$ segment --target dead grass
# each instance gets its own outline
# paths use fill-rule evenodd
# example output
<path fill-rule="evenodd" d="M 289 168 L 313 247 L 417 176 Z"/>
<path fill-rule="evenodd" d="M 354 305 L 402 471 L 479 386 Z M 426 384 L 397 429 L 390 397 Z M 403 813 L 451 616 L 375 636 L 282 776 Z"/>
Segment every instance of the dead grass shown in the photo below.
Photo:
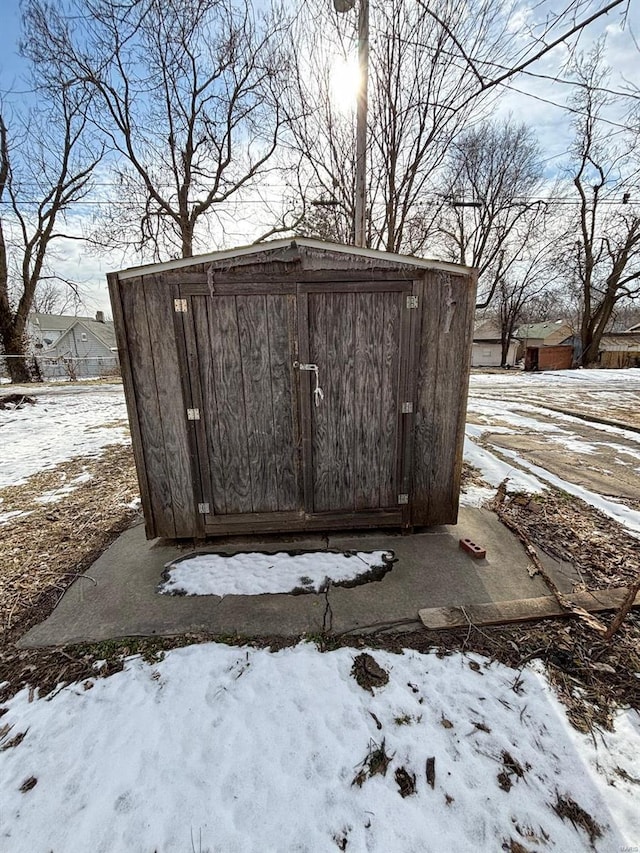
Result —
<path fill-rule="evenodd" d="M 480 469 L 466 462 L 463 462 L 461 477 L 461 487 L 463 492 L 467 486 L 478 486 L 487 487 L 487 483 L 482 477 Z"/>
<path fill-rule="evenodd" d="M 551 807 L 562 820 L 569 820 L 575 828 L 581 827 L 589 837 L 590 844 L 595 850 L 595 841 L 602 837 L 602 829 L 598 823 L 593 819 L 591 815 L 580 806 L 569 796 L 562 796 L 558 794 L 556 803 Z"/>
<path fill-rule="evenodd" d="M 551 556 L 571 563 L 583 579 L 580 588 L 601 589 L 628 585 L 636 578 L 638 570 L 638 540 L 627 533 L 622 526 L 593 507 L 565 493 L 547 489 L 544 493 L 533 495 L 513 495 L 503 505 L 503 511 L 523 528 L 531 540 Z"/>
<path fill-rule="evenodd" d="M 80 458 L 63 463 L 50 470 L 36 474 L 23 484 L 0 490 L 2 512 L 20 511 L 26 514 L 9 519 L 1 526 L 0 555 L 0 637 L 6 642 L 15 634 L 24 630 L 48 612 L 69 585 L 132 519 L 137 514 L 128 506 L 138 494 L 131 447 L 117 445 L 107 447 L 102 455 L 95 458 Z M 73 479 L 82 474 L 91 474 L 91 479 L 73 485 L 74 490 L 51 503 L 37 501 L 42 494 L 67 487 Z"/>

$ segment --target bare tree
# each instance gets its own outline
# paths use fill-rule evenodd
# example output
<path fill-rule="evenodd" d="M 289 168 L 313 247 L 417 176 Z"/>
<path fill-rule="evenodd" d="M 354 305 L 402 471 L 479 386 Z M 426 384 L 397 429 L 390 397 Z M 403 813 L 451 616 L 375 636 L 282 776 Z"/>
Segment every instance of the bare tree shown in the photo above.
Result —
<path fill-rule="evenodd" d="M 68 284 L 62 283 L 49 276 L 42 277 L 36 287 L 32 302 L 31 311 L 44 314 L 61 315 L 71 312 L 75 315 L 83 302 L 78 288 L 74 283 Z"/>
<path fill-rule="evenodd" d="M 525 125 L 509 121 L 487 122 L 461 135 L 451 146 L 441 189 L 448 203 L 443 207 L 438 227 L 446 253 L 452 260 L 478 268 L 480 301 L 478 308 L 489 306 L 497 287 L 512 278 L 511 269 L 527 255 L 527 243 L 537 237 L 547 210 L 546 204 L 535 197 L 541 191 L 543 170 L 535 133 Z"/>
<path fill-rule="evenodd" d="M 427 237 L 424 218 L 430 214 L 423 202 L 433 195 L 437 170 L 446 155 L 448 146 L 468 118 L 475 104 L 469 96 L 475 85 L 464 63 L 452 58 L 448 33 L 416 4 L 407 0 L 389 4 L 375 0 L 371 5 L 368 174 L 367 245 L 389 251 L 420 251 Z M 348 56 L 354 36 L 353 21 L 338 16 L 332 20 L 327 11 L 324 15 L 300 14 L 294 34 L 296 70 L 286 102 L 290 129 L 290 145 L 301 155 L 308 180 L 308 194 L 333 208 L 323 216 L 312 210 L 310 223 L 331 220 L 335 232 L 353 239 L 355 208 L 354 112 L 337 103 L 333 70 L 337 59 Z M 448 25 L 486 56 L 495 46 L 491 35 L 492 17 L 500 5 L 496 0 L 484 0 L 480 14 L 471 16 L 449 3 L 447 17 Z"/>
<path fill-rule="evenodd" d="M 523 15 L 519 4 L 485 0 L 474 3 L 472 15 L 464 4 L 402 0 L 391 3 L 371 0 L 368 180 L 367 241 L 370 246 L 395 251 L 420 252 L 432 240 L 434 225 L 439 218 L 442 198 L 438 193 L 439 171 L 448 150 L 462 129 L 478 118 L 478 111 L 486 108 L 500 87 L 562 42 L 570 48 L 583 28 L 600 16 L 624 4 L 622 0 L 594 4 L 585 0 L 570 0 L 559 7 L 543 1 Z M 292 144 L 303 158 L 307 176 L 307 197 L 333 204 L 333 210 L 320 218 L 324 226 L 330 219 L 337 233 L 353 234 L 355 179 L 353 114 L 341 114 L 330 85 L 332 62 L 351 51 L 355 36 L 354 16 L 336 16 L 332 19 L 327 8 L 315 13 L 304 8 L 294 34 L 297 66 L 289 101 Z M 312 213 L 310 221 L 317 224 L 319 217 Z"/>
<path fill-rule="evenodd" d="M 73 238 L 60 229 L 71 206 L 85 198 L 91 188 L 91 176 L 103 152 L 85 140 L 87 102 L 82 94 L 63 87 L 40 89 L 41 102 L 38 109 L 22 120 L 17 116 L 12 123 L 13 134 L 0 113 L 0 339 L 10 378 L 16 383 L 31 380 L 25 357 L 25 333 L 27 320 L 39 283 L 54 279 L 46 266 L 54 244 L 62 238 Z"/>
<path fill-rule="evenodd" d="M 587 55 L 579 57 L 574 64 L 574 75 L 579 86 L 572 105 L 580 111 L 574 123 L 576 132 L 572 154 L 574 162 L 572 182 L 577 194 L 577 208 L 565 238 L 563 262 L 569 286 L 575 285 L 579 294 L 581 314 L 580 332 L 582 347 L 581 362 L 584 367 L 597 362 L 601 339 L 613 316 L 617 303 L 640 297 L 640 205 L 624 191 L 612 196 L 610 188 L 624 184 L 625 177 L 636 172 L 639 164 L 633 134 L 621 134 L 614 143 L 603 131 L 599 119 L 607 109 L 618 101 L 618 96 L 608 92 L 605 85 L 608 76 L 600 46 Z"/>
<path fill-rule="evenodd" d="M 192 256 L 199 234 L 220 207 L 249 191 L 266 172 L 277 145 L 282 122 L 278 91 L 287 62 L 278 46 L 287 19 L 259 15 L 246 0 L 138 0 L 124 4 L 116 0 L 72 0 L 64 6 L 51 6 L 43 0 L 29 0 L 26 5 L 27 29 L 24 51 L 37 62 L 55 63 L 60 78 L 85 87 L 93 96 L 92 120 L 108 140 L 112 151 L 111 173 L 116 185 L 107 213 L 108 243 L 126 245 L 134 241 L 138 250 L 151 249 L 155 257 L 168 252 L 185 257 Z"/>
<path fill-rule="evenodd" d="M 498 281 L 492 307 L 497 317 L 501 335 L 501 366 L 505 366 L 508 362 L 509 345 L 518 326 L 524 318 L 524 314 L 528 307 L 540 300 L 542 295 L 550 289 L 556 277 L 553 261 L 553 243 L 542 237 L 535 246 L 530 243 L 525 257 L 512 267 L 509 273 Z"/>

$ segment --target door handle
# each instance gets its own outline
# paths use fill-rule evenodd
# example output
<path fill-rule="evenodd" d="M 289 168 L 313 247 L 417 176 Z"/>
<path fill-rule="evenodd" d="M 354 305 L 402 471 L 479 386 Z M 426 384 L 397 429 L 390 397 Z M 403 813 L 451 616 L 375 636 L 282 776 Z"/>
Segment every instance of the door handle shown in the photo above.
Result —
<path fill-rule="evenodd" d="M 324 393 L 319 384 L 319 369 L 317 364 L 311 363 L 301 363 L 294 360 L 293 367 L 300 370 L 314 373 L 315 379 L 315 385 L 313 393 L 315 405 L 317 408 L 324 397 Z"/>

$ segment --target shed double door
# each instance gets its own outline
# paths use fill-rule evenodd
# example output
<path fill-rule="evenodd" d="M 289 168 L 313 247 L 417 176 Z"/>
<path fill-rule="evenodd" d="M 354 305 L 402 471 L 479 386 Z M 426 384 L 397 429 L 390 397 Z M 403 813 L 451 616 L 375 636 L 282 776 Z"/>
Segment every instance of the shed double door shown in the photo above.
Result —
<path fill-rule="evenodd" d="M 205 533 L 236 523 L 243 527 L 270 528 L 335 526 L 345 520 L 402 524 L 405 473 L 402 402 L 406 399 L 409 361 L 409 324 L 406 309 L 411 282 L 391 282 L 299 284 L 294 293 L 240 292 L 192 296 L 187 342 L 192 403 L 198 406 L 196 461 L 200 481 Z"/>

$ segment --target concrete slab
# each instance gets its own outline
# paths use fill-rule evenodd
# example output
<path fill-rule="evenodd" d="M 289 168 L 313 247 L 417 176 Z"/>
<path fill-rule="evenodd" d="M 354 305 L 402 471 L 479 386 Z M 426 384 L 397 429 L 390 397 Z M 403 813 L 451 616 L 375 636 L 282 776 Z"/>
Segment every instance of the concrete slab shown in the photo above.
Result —
<path fill-rule="evenodd" d="M 351 588 L 332 587 L 327 593 L 295 595 L 281 594 L 210 596 L 167 596 L 156 593 L 166 563 L 193 550 L 160 541 L 146 542 L 141 524 L 123 533 L 69 589 L 48 619 L 31 629 L 18 644 L 26 648 L 43 647 L 132 636 L 167 636 L 197 631 L 245 636 L 272 635 L 294 637 L 305 633 L 365 631 L 386 626 L 419 627 L 418 610 L 425 607 L 465 605 L 539 597 L 549 593 L 542 579 L 527 575 L 528 560 L 520 543 L 489 510 L 462 508 L 457 526 L 434 528 L 408 536 L 380 531 L 326 536 L 239 537 L 220 540 L 200 550 L 220 552 L 342 549 L 347 550 L 393 549 L 398 561 L 383 579 Z M 572 589 L 565 567 L 545 557 L 544 564 L 563 591 Z M 458 547 L 461 537 L 469 537 L 487 549 L 486 559 L 476 560 Z"/>

